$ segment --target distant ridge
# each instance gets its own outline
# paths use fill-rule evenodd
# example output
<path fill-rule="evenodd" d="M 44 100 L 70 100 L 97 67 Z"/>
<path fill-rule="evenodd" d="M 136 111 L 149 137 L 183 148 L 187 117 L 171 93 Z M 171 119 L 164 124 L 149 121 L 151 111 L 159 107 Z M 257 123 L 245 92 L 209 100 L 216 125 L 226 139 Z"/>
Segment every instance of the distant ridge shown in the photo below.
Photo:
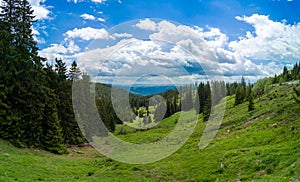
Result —
<path fill-rule="evenodd" d="M 128 91 L 134 94 L 142 95 L 143 96 L 147 96 L 155 94 L 162 93 L 168 90 L 175 90 L 176 88 L 176 86 L 172 85 L 134 85 L 130 87 L 126 85 L 112 85 L 114 86 Z"/>

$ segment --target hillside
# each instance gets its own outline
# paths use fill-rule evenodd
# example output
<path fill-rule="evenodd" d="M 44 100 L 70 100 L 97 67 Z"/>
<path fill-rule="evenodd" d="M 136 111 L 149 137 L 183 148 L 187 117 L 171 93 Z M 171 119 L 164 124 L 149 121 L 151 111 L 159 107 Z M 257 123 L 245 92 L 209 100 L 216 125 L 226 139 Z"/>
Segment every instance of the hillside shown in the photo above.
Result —
<path fill-rule="evenodd" d="M 271 87 L 268 92 L 254 100 L 255 110 L 248 112 L 248 102 L 234 106 L 234 96 L 227 97 L 227 108 L 224 119 L 216 137 L 207 148 L 199 151 L 198 144 L 203 130 L 206 124 L 200 116 L 196 129 L 185 145 L 178 151 L 169 157 L 157 162 L 145 165 L 131 165 L 113 161 L 101 155 L 91 148 L 70 148 L 70 155 L 55 155 L 47 152 L 31 149 L 19 149 L 4 141 L 0 140 L 0 181 L 126 181 L 251 181 L 300 181 L 300 107 L 293 99 L 293 85 L 281 85 Z M 165 119 L 153 129 L 146 131 L 137 131 L 126 126 L 118 126 L 115 132 L 120 139 L 137 143 L 156 141 L 169 133 L 175 125 L 179 113 Z"/>

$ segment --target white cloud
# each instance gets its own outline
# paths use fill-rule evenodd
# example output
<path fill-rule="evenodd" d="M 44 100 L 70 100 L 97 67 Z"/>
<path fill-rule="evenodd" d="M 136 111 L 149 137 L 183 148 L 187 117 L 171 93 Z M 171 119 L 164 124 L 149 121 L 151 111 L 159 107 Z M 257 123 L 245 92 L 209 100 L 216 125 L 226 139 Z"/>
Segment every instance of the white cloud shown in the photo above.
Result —
<path fill-rule="evenodd" d="M 79 46 L 75 44 L 76 43 L 72 40 L 70 40 L 67 44 L 67 51 L 72 54 L 80 51 L 81 50 Z"/>
<path fill-rule="evenodd" d="M 42 4 L 47 0 L 28 0 L 28 1 L 31 5 L 33 10 L 34 10 L 33 14 L 35 15 L 35 19 L 37 20 L 50 19 L 49 14 L 52 12 L 48 9 L 51 7 L 47 7 L 44 5 Z M 0 5 L 2 5 L 3 0 L 0 0 Z M 1 7 L 0 9 L 1 11 Z"/>
<path fill-rule="evenodd" d="M 87 13 L 83 14 L 80 16 L 80 17 L 86 20 L 95 20 L 96 19 L 93 15 L 85 14 Z"/>
<path fill-rule="evenodd" d="M 81 14 L 83 15 L 79 16 L 85 20 L 96 20 L 101 22 L 105 22 L 106 20 L 105 19 L 100 17 L 98 18 L 95 17 L 95 16 L 85 13 L 86 14 Z"/>
<path fill-rule="evenodd" d="M 64 35 L 68 38 L 72 38 L 71 39 L 75 38 L 79 38 L 86 41 L 98 39 L 108 39 L 110 38 L 109 34 L 105 29 L 101 28 L 102 29 L 97 29 L 89 27 L 85 27 L 87 28 L 82 28 L 80 29 L 76 28 L 72 30 L 67 31 Z"/>
<path fill-rule="evenodd" d="M 136 76 L 151 72 L 158 74 L 169 76 L 179 81 L 185 80 L 188 74 L 186 69 L 189 69 L 190 73 L 195 75 L 199 74 L 199 79 L 203 73 L 202 68 L 205 69 L 205 73 L 216 79 L 223 79 L 222 74 L 232 77 L 234 74 L 239 81 L 241 75 L 246 75 L 252 79 L 256 76 L 259 77 L 268 73 L 262 71 L 263 67 L 259 67 L 248 59 L 242 57 L 237 53 L 231 50 L 227 50 L 226 47 L 228 44 L 228 37 L 218 29 L 209 27 L 205 30 L 199 27 L 192 27 L 180 25 L 176 25 L 167 21 L 161 21 L 155 25 L 156 32 L 149 35 L 150 40 L 139 40 L 134 38 L 128 39 L 123 39 L 116 44 L 106 48 L 98 49 L 79 54 L 79 65 L 92 76 L 96 76 L 100 73 L 103 79 L 112 79 L 112 76 L 119 72 L 120 80 L 129 79 L 136 79 Z M 129 38 L 133 35 L 121 34 L 112 34 L 111 36 L 116 38 L 119 37 Z M 145 31 L 150 29 L 146 26 L 141 26 Z M 137 24 L 141 25 L 142 20 Z"/>
<path fill-rule="evenodd" d="M 92 0 L 92 2 L 97 3 L 103 3 L 107 0 Z"/>
<path fill-rule="evenodd" d="M 46 58 L 51 62 L 52 61 L 56 58 L 62 58 L 63 60 L 65 53 L 66 55 L 68 51 L 67 48 L 62 45 L 56 44 L 52 44 L 51 46 L 40 51 L 39 50 L 39 55 Z"/>
<path fill-rule="evenodd" d="M 105 2 L 107 0 L 91 0 L 92 2 L 101 4 Z M 67 0 L 67 2 L 74 2 L 75 4 L 79 2 L 88 1 L 86 0 Z"/>
<path fill-rule="evenodd" d="M 115 38 L 130 38 L 134 36 L 132 34 L 124 33 L 114 33 L 112 36 Z"/>
<path fill-rule="evenodd" d="M 227 81 L 239 81 L 242 75 L 247 79 L 254 81 L 261 77 L 270 76 L 281 71 L 285 61 L 299 60 L 300 56 L 300 24 L 288 25 L 284 22 L 274 22 L 267 16 L 255 14 L 249 17 L 236 17 L 237 20 L 243 21 L 253 26 L 254 32 L 248 32 L 238 40 L 229 42 L 229 37 L 219 29 L 212 27 L 193 27 L 181 25 L 176 25 L 167 21 L 162 21 L 156 23 L 149 19 L 141 20 L 132 27 L 138 27 L 142 33 L 148 32 L 149 39 L 140 40 L 132 37 L 134 35 L 124 32 L 112 33 L 111 35 L 104 29 L 96 29 L 88 27 L 80 29 L 75 29 L 67 31 L 64 35 L 69 42 L 63 46 L 55 45 L 43 51 L 44 55 L 50 52 L 57 55 L 74 53 L 79 61 L 79 66 L 93 76 L 101 75 L 101 79 L 106 79 L 111 80 L 113 75 L 120 73 L 123 77 L 119 80 L 137 79 L 134 76 L 151 72 L 155 72 L 162 75 L 168 75 L 175 79 L 183 81 L 187 78 L 185 69 L 189 69 L 195 79 L 202 79 L 201 66 L 211 78 L 219 79 L 223 79 Z M 111 39 L 114 44 L 104 48 L 93 50 L 83 53 L 78 53 L 81 49 L 74 43 L 75 37 L 85 41 L 97 39 Z M 267 60 L 269 61 L 258 65 L 257 60 L 261 61 Z M 221 77 L 223 73 L 226 77 Z"/>
<path fill-rule="evenodd" d="M 102 18 L 97 18 L 97 20 L 101 22 L 105 22 L 106 20 Z"/>
<path fill-rule="evenodd" d="M 294 61 L 298 61 L 300 58 L 300 24 L 289 25 L 284 22 L 277 22 L 270 20 L 268 16 L 262 15 L 254 14 L 251 16 L 236 17 L 237 20 L 243 21 L 253 26 L 255 30 L 252 32 L 247 32 L 246 36 L 240 38 L 240 40 L 230 42 L 229 46 L 233 51 L 246 58 L 256 60 L 261 60 Z"/>
<path fill-rule="evenodd" d="M 39 50 L 39 55 L 43 57 L 47 58 L 48 62 L 50 62 L 50 63 L 56 59 L 54 58 L 64 59 L 62 60 L 72 62 L 68 60 L 70 59 L 68 58 L 74 58 L 74 54 L 80 51 L 80 49 L 78 45 L 76 45 L 74 41 L 70 40 L 71 41 L 67 41 L 64 45 L 62 44 L 52 44 L 48 47 L 40 51 Z"/>
<path fill-rule="evenodd" d="M 148 19 L 140 20 L 138 24 L 134 25 L 137 27 L 143 30 L 155 31 L 157 28 L 157 27 L 156 23 L 151 20 L 147 18 Z"/>
<path fill-rule="evenodd" d="M 49 15 L 51 12 L 49 9 L 49 7 L 47 7 L 44 5 L 42 4 L 47 0 L 29 0 L 27 1 L 31 4 L 34 11 L 34 15 L 35 15 L 37 20 L 48 19 L 50 18 Z"/>

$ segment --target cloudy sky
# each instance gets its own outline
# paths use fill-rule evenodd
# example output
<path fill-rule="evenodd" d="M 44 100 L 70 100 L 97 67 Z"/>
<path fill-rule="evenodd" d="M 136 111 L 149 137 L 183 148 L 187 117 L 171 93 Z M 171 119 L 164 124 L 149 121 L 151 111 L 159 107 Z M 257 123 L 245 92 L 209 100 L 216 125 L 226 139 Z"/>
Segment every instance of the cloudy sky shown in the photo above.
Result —
<path fill-rule="evenodd" d="M 284 65 L 290 66 L 300 61 L 300 0 L 191 0 L 187 1 L 181 0 L 154 0 L 148 1 L 130 0 L 29 0 L 34 9 L 38 22 L 34 24 L 33 30 L 40 49 L 40 55 L 47 57 L 50 64 L 56 57 L 64 59 L 69 65 L 75 59 L 82 69 L 101 82 L 108 82 L 117 81 L 124 84 L 137 80 L 145 82 L 160 83 L 162 76 L 170 82 L 186 83 L 189 79 L 198 80 L 208 77 L 212 79 L 222 79 L 228 81 L 239 80 L 243 76 L 249 80 L 254 81 L 260 78 L 280 73 Z"/>

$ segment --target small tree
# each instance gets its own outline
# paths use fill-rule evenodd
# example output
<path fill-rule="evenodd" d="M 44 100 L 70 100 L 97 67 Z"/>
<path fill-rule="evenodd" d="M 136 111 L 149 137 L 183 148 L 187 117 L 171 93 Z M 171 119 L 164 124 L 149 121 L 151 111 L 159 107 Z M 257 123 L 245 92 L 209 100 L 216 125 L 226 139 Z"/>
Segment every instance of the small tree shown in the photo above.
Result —
<path fill-rule="evenodd" d="M 297 96 L 293 95 L 293 97 L 296 103 L 300 104 L 300 98 L 299 100 L 300 95 L 300 91 L 295 88 L 293 88 L 294 91 L 296 95 Z"/>
<path fill-rule="evenodd" d="M 239 104 L 243 103 L 245 96 L 244 88 L 240 85 L 239 85 L 236 90 L 235 95 L 235 105 L 239 105 Z"/>
<path fill-rule="evenodd" d="M 81 72 L 75 61 L 73 61 L 73 62 L 70 69 L 69 70 L 68 78 L 73 81 L 73 80 L 76 81 L 80 79 Z"/>
<path fill-rule="evenodd" d="M 255 109 L 254 105 L 253 98 L 251 95 L 248 99 L 249 100 L 248 111 L 251 111 Z"/>

